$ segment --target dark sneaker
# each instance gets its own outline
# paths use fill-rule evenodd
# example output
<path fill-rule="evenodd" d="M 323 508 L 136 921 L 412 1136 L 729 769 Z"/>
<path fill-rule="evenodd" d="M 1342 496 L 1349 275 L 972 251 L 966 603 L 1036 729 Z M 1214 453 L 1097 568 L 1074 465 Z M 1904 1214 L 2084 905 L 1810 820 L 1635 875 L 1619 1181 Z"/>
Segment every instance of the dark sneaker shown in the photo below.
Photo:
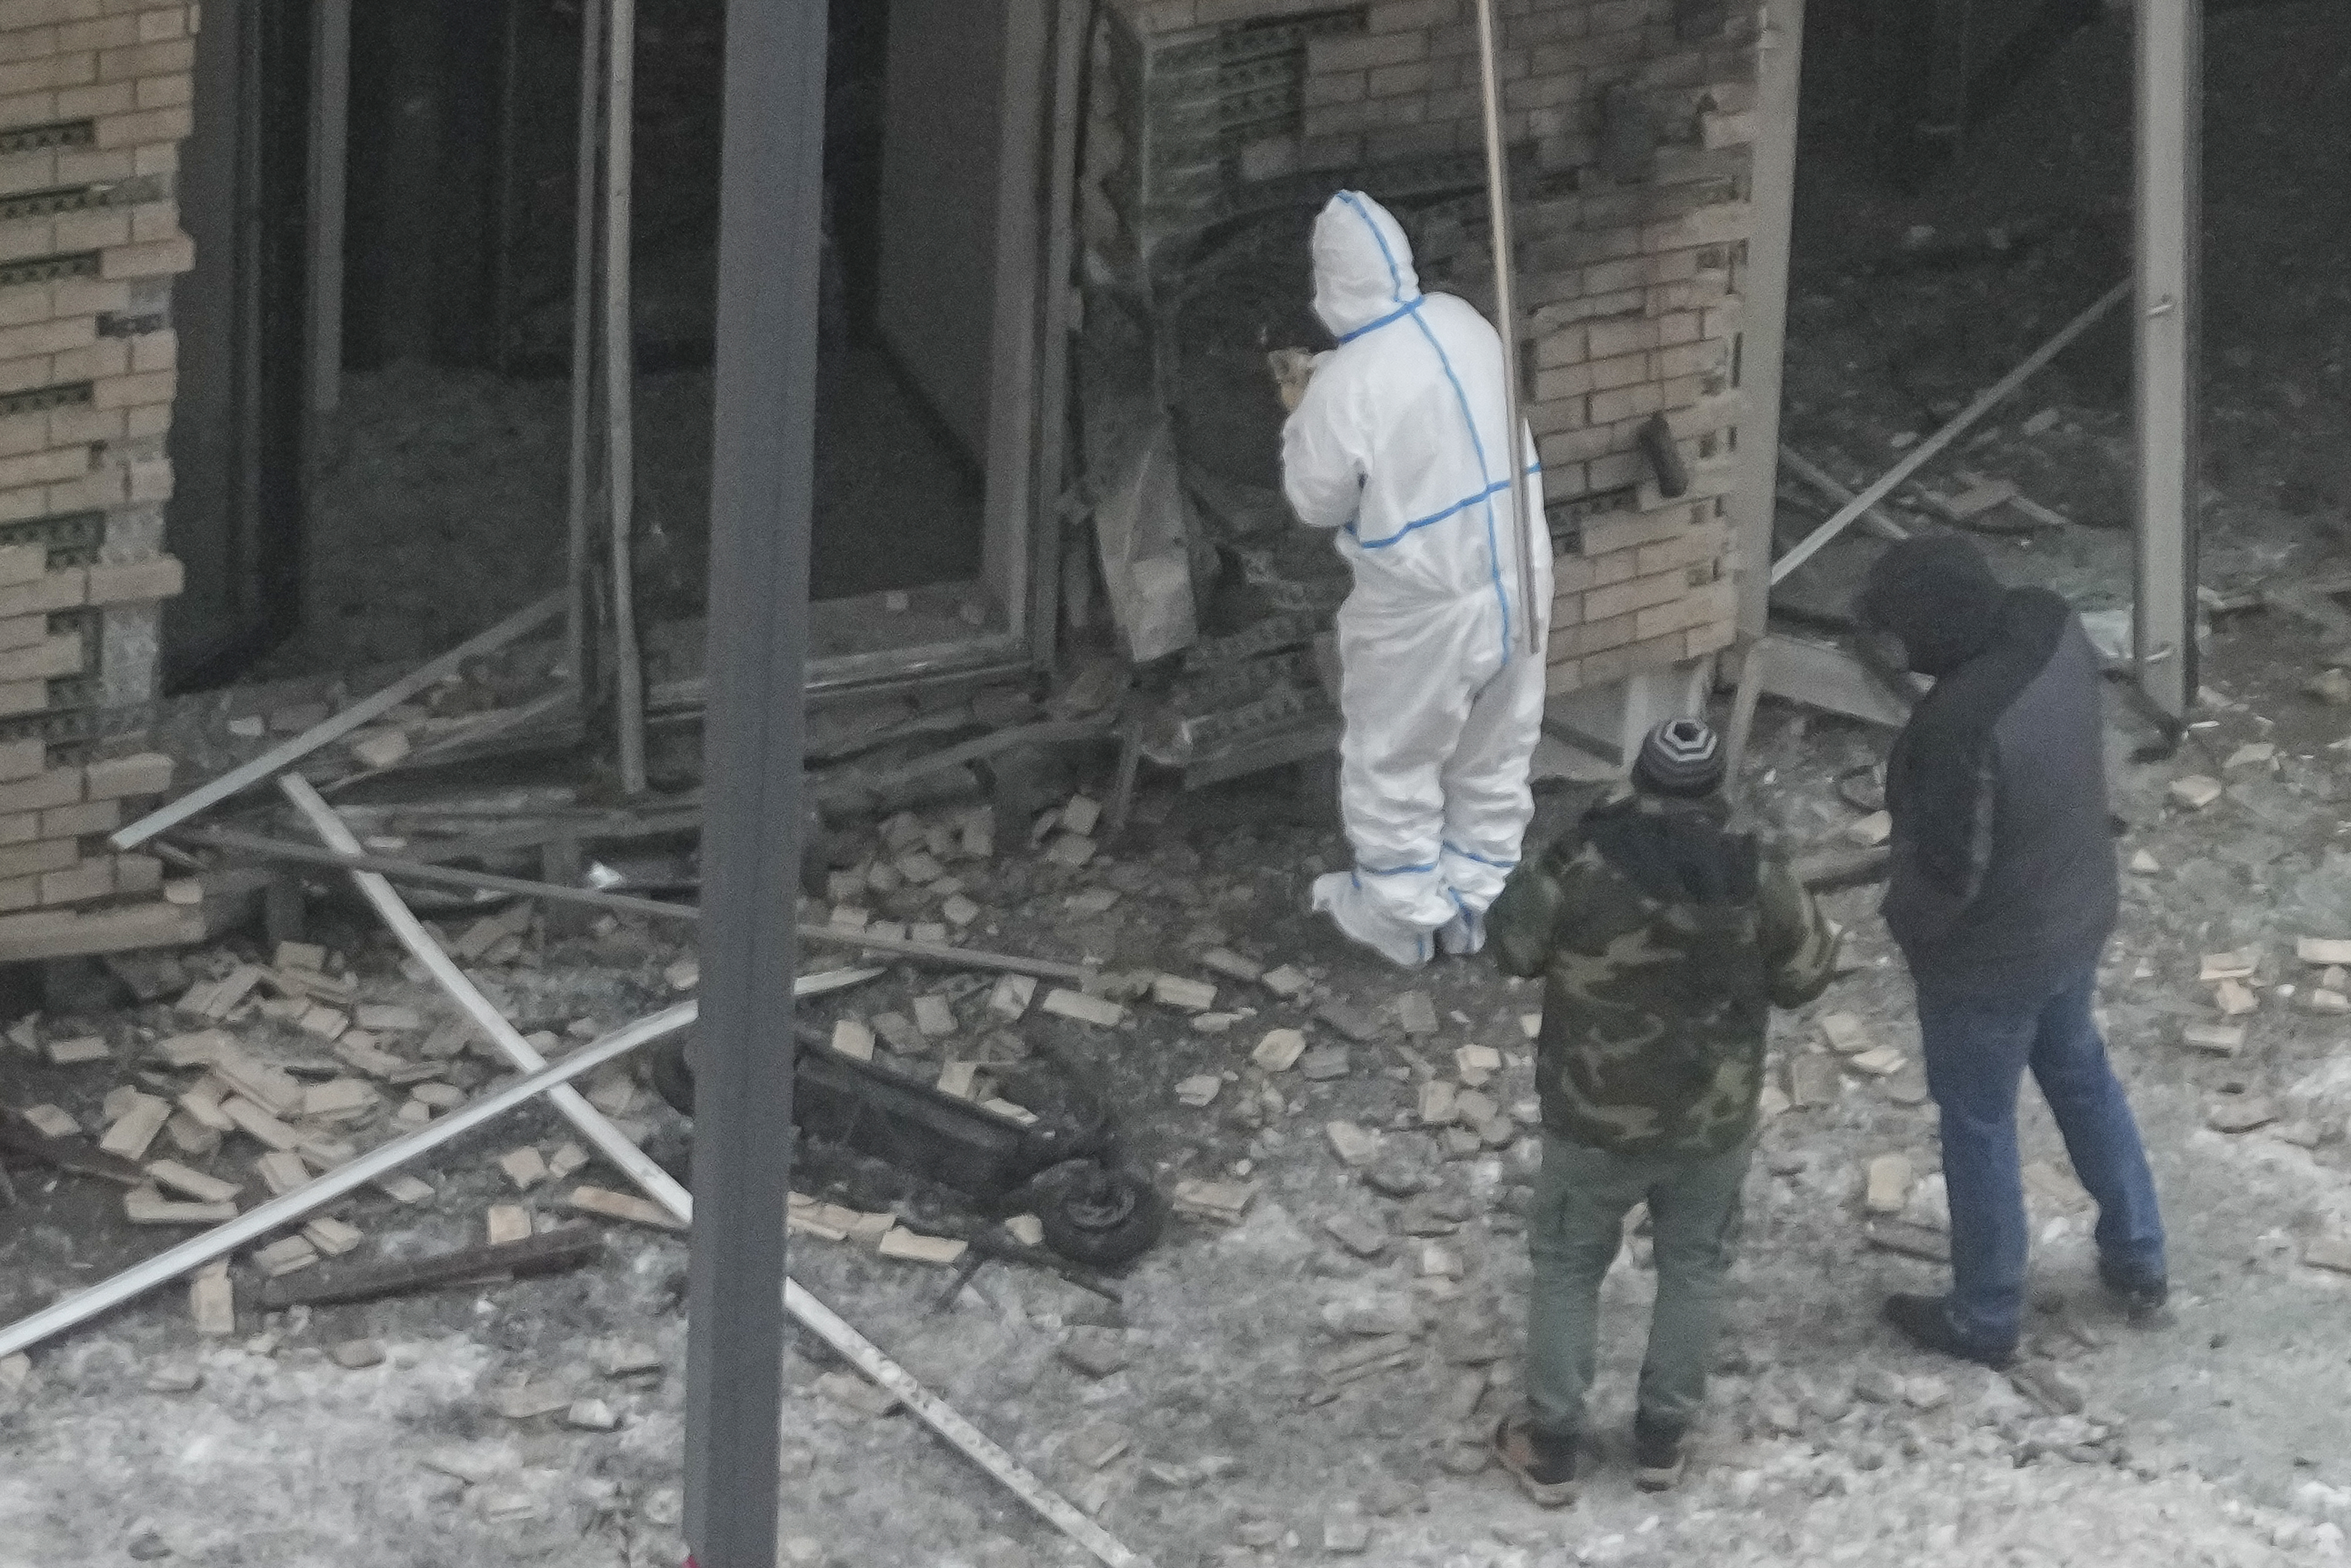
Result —
<path fill-rule="evenodd" d="M 2125 1312 L 2132 1326 L 2143 1328 L 2160 1327 L 2168 1322 L 2168 1281 L 2160 1274 L 2151 1278 L 2133 1275 L 2103 1258 L 2097 1267 L 2102 1283 Z"/>
<path fill-rule="evenodd" d="M 1655 1421 L 1644 1414 L 1637 1414 L 1635 1426 L 1635 1484 L 1640 1490 L 1652 1492 L 1667 1490 L 1678 1484 L 1686 1464 L 1683 1426 Z"/>
<path fill-rule="evenodd" d="M 1945 1297 L 1897 1293 L 1887 1298 L 1880 1315 L 1920 1349 L 1995 1368 L 2006 1367 L 2014 1358 L 2015 1344 L 1998 1345 L 1977 1341 L 1962 1333 L 1949 1317 Z"/>
<path fill-rule="evenodd" d="M 1529 1498 L 1541 1507 L 1553 1509 L 1571 1505 L 1577 1498 L 1575 1437 L 1539 1432 L 1523 1414 L 1507 1417 L 1496 1427 L 1492 1448 L 1499 1463 L 1515 1478 Z"/>

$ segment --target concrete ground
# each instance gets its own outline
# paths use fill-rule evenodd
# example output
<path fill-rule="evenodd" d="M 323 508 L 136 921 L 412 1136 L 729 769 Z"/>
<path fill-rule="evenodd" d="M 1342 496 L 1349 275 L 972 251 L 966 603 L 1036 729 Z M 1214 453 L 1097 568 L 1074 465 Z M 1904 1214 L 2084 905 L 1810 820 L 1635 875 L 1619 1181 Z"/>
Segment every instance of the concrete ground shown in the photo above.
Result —
<path fill-rule="evenodd" d="M 981 911 L 968 942 L 1211 980 L 1219 991 L 1206 1018 L 1142 999 L 1111 1030 L 1029 1010 L 1006 1026 L 971 978 L 903 969 L 811 1005 L 819 1021 L 910 1014 L 923 994 L 948 1001 L 955 1032 L 882 1059 L 927 1077 L 947 1058 L 1058 1051 L 1105 1075 L 1137 1156 L 1165 1191 L 1194 1178 L 1253 1184 L 1238 1224 L 1182 1218 L 1123 1281 L 1117 1309 L 1050 1277 L 992 1262 L 942 1312 L 943 1270 L 809 1237 L 795 1243 L 795 1274 L 1129 1544 L 1161 1563 L 1290 1561 L 1345 1546 L 1379 1563 L 1868 1562 L 1897 1549 L 1939 1563 L 2292 1563 L 2337 1553 L 2351 1492 L 2338 1433 L 2351 1371 L 2331 1330 L 2351 1281 L 2304 1262 L 2311 1242 L 2351 1235 L 2351 1087 L 2339 1019 L 2307 1012 L 2294 936 L 2351 934 L 2351 866 L 2333 846 L 2344 781 L 2337 711 L 2287 695 L 2224 709 L 2178 761 L 2121 768 L 2117 807 L 2161 871 L 2134 876 L 2105 992 L 2117 1059 L 2146 1124 L 2175 1238 L 2176 1326 L 2143 1334 L 2117 1322 L 2090 1280 L 2086 1213 L 2037 1104 L 2026 1117 L 2039 1231 L 2033 1349 L 2085 1401 L 2056 1415 L 1998 1375 L 1909 1353 L 1874 1320 L 1883 1291 L 1931 1285 L 1938 1270 L 1865 1243 L 1859 1178 L 1872 1156 L 1904 1154 L 1918 1176 L 1907 1217 L 1938 1225 L 1933 1124 L 1910 1079 L 1837 1071 L 1835 1103 L 1778 1114 L 1753 1170 L 1740 1291 L 1692 1479 L 1663 1499 L 1630 1489 L 1623 1429 L 1649 1280 L 1636 1239 L 1612 1276 L 1594 1480 L 1576 1509 L 1545 1515 L 1521 1501 L 1473 1441 L 1513 1400 L 1525 1269 L 1518 1216 L 1533 1163 L 1523 1016 L 1537 998 L 1468 960 L 1405 977 L 1357 955 L 1299 914 L 1306 881 L 1344 852 L 1273 786 L 1145 800 L 1145 822 L 1075 870 L 1028 850 L 1021 822 L 998 822 L 998 855 L 946 862 Z M 201 1338 L 177 1286 L 40 1350 L 0 1398 L 0 1564 L 153 1559 L 242 1565 L 676 1562 L 684 1248 L 674 1237 L 614 1225 L 603 1264 L 555 1279 L 275 1315 L 251 1310 L 256 1270 L 237 1265 L 246 1306 L 230 1337 Z M 1070 1547 L 904 1413 L 875 1416 L 841 1396 L 830 1355 L 809 1343 L 789 1364 L 784 1513 L 792 1562 L 1022 1563 L 1073 1561 Z M 579 941 L 527 936 L 472 967 L 527 1029 L 604 1026 L 660 1002 L 679 949 L 667 935 L 622 924 Z M 599 1168 L 520 1193 L 495 1161 L 526 1143 L 552 1155 L 570 1134 L 536 1108 L 424 1165 L 434 1195 L 412 1208 L 370 1191 L 337 1210 L 392 1255 L 477 1240 L 493 1203 L 558 1216 L 575 1184 L 625 1185 Z M 116 1188 L 23 1171 L 0 1250 L 12 1318 L 156 1245 L 111 1219 Z M 1771 711 L 1750 778 L 1757 811 L 1795 844 L 1834 840 L 1858 815 L 1829 786 L 1875 746 L 1865 732 Z M 1853 967 L 1825 998 L 1774 1032 L 1780 1067 L 1823 1050 L 1822 1015 L 1851 1014 L 1868 1042 L 1917 1051 L 1908 993 L 1863 890 L 1831 895 Z M 96 1031 L 116 1042 L 113 1061 L 78 1068 L 3 1058 L 11 1103 L 55 1103 L 94 1127 L 141 1037 L 190 1028 L 162 1007 L 33 1024 L 40 1041 Z M 816 1149 L 800 1185 L 826 1199 L 943 1230 L 957 1211 L 933 1193 Z M 2215 1019 L 2202 953 L 2258 948 L 2248 1045 L 2230 1059 L 2184 1047 L 2181 1025 Z M 1457 1051 L 1481 1044 L 1503 1058 L 1483 1136 L 1419 1124 L 1421 1081 L 1461 1079 Z M 435 1009 L 363 922 L 329 913 L 322 932 L 369 1000 Z M 1213 946 L 1304 969 L 1312 988 L 1291 1000 L 1200 966 Z M 624 1079 L 601 1086 L 662 1158 L 683 1152 L 677 1118 Z M 260 1015 L 231 1024 L 250 1049 L 308 1071 L 319 1042 Z M 853 894 L 881 917 L 936 919 L 937 883 Z M 1276 1073 L 1251 1060 L 1270 1027 L 1303 1029 L 1314 1055 Z M 2203 768 L 2230 784 L 2201 813 L 2166 803 L 2169 780 Z M 510 1420 L 501 1406 L 519 1381 L 556 1390 L 565 1409 Z M 2274 1119 L 2240 1134 L 2212 1131 L 2215 1109 L 2265 1097 Z M 1369 1167 L 1343 1164 L 1327 1128 L 1343 1121 L 1381 1139 Z M 1406 1036 L 1391 1009 L 1408 988 L 1429 993 L 1437 1034 Z M 1374 1039 L 1349 1040 L 1319 1014 L 1327 998 L 1367 1011 Z M 208 1167 L 251 1186 L 254 1149 L 234 1137 Z M 358 1338 L 381 1346 L 381 1364 L 347 1371 L 329 1353 Z M 1207 1074 L 1221 1085 L 1206 1107 L 1179 1101 L 1175 1085 Z M 615 1431 L 570 1425 L 580 1398 L 608 1406 Z M 1388 1334 L 1371 1375 L 1331 1375 Z M 387 1111 L 340 1135 L 369 1141 L 396 1130 Z M 444 1077 L 476 1088 L 488 1071 L 461 1057 Z M 2218 764 L 2258 736 L 2276 758 Z M 871 838 L 843 849 L 862 867 L 883 856 Z M 621 1345 L 649 1369 L 605 1375 Z M 926 819 L 958 823 L 972 803 L 943 802 Z M 1013 1090 L 1046 1103 L 1058 1073 Z"/>
<path fill-rule="evenodd" d="M 811 1007 L 817 1023 L 910 1015 L 916 996 L 943 996 L 956 1028 L 898 1063 L 928 1077 L 949 1057 L 1061 1051 L 1103 1073 L 1135 1155 L 1165 1191 L 1196 1179 L 1250 1186 L 1238 1223 L 1180 1218 L 1107 1304 L 1051 1277 L 992 1262 L 943 1311 L 944 1271 L 847 1241 L 796 1240 L 795 1274 L 921 1377 L 1161 1568 L 1351 1556 L 1395 1568 L 1548 1568 L 1554 1564 L 2295 1565 L 2339 1560 L 2350 1518 L 2348 1275 L 2315 1264 L 2351 1239 L 2351 1057 L 2325 971 L 2296 959 L 2300 937 L 2351 938 L 2351 712 L 2304 684 L 2351 657 L 2333 600 L 2290 591 L 2343 569 L 2346 311 L 2321 235 L 2339 232 L 2339 52 L 2309 46 L 2329 8 L 2306 3 L 2216 15 L 2210 432 L 2205 582 L 2268 606 L 2213 621 L 2198 725 L 2174 758 L 2128 761 L 2146 731 L 2116 704 L 2115 798 L 2133 872 L 2102 987 L 2115 1057 L 2145 1125 L 2173 1238 L 2176 1322 L 2141 1333 L 2116 1320 L 2091 1279 L 2087 1212 L 2038 1102 L 2025 1096 L 2037 1236 L 2032 1348 L 2058 1410 L 1996 1375 L 1911 1354 L 1875 1321 L 1885 1291 L 1932 1287 L 1939 1270 L 1867 1241 L 1861 1172 L 1886 1154 L 1910 1163 L 1905 1216 L 1930 1237 L 1939 1219 L 1932 1108 L 1917 1103 L 1916 1014 L 1866 889 L 1830 895 L 1853 967 L 1818 1005 L 1774 1024 L 1775 1086 L 1825 1048 L 1828 1014 L 1907 1059 L 1884 1078 L 1824 1061 L 1833 1100 L 1774 1116 L 1751 1175 L 1738 1297 L 1690 1479 L 1664 1498 L 1630 1488 L 1625 1428 L 1649 1279 L 1635 1237 L 1610 1280 L 1593 1481 L 1573 1510 L 1540 1513 L 1483 1462 L 1474 1441 L 1514 1399 L 1525 1273 L 1529 991 L 1460 960 L 1405 977 L 1345 947 L 1301 911 L 1307 883 L 1346 849 L 1273 780 L 1145 801 L 1137 828 L 1074 868 L 1029 850 L 1029 808 L 997 819 L 993 856 L 946 862 L 977 907 L 970 944 L 1215 982 L 1211 1019 L 1141 999 L 1110 1030 L 1029 1010 L 1008 1025 L 967 977 L 901 968 Z M 670 1234 L 611 1224 L 604 1262 L 569 1275 L 308 1312 L 259 1313 L 248 1260 L 234 1333 L 202 1337 L 177 1285 L 0 1368 L 0 1568 L 149 1561 L 275 1568 L 545 1562 L 596 1567 L 676 1563 L 685 1249 Z M 2112 25 L 2079 37 L 1949 179 L 1898 201 L 1809 162 L 1792 335 L 1790 438 L 1850 479 L 1874 472 L 2116 277 L 2118 34 Z M 820 1346 L 799 1345 L 787 1365 L 784 1562 L 998 1567 L 1080 1561 L 1075 1550 L 905 1414 L 871 1415 Z M 2003 572 L 2053 581 L 2093 612 L 2125 601 L 2119 349 L 2087 341 L 1959 459 L 2087 524 L 1987 544 Z M 671 998 L 674 934 L 621 923 L 578 939 L 529 931 L 472 967 L 527 1030 L 605 1026 Z M 599 1167 L 522 1192 L 496 1162 L 521 1145 L 559 1155 L 570 1131 L 537 1107 L 420 1166 L 433 1193 L 412 1207 L 368 1190 L 339 1212 L 394 1256 L 480 1240 L 493 1204 L 557 1218 L 575 1185 L 623 1186 Z M 118 1188 L 16 1168 L 21 1207 L 0 1210 L 0 1316 L 12 1320 L 154 1250 L 172 1233 L 122 1226 Z M 1834 786 L 1882 756 L 1883 735 L 1767 707 L 1746 784 L 1756 813 L 1794 849 L 1839 841 L 1862 814 Z M 36 1043 L 101 1034 L 110 1061 L 64 1068 L 0 1045 L 0 1098 L 98 1124 L 111 1090 L 186 1084 L 134 1061 L 140 1043 L 196 1024 L 152 1006 L 34 1021 Z M 425 1015 L 383 1046 L 421 1061 L 439 1008 L 359 912 L 319 914 L 362 998 Z M 811 1147 L 803 1188 L 920 1231 L 972 1217 L 922 1188 Z M 1457 1081 L 1468 1046 L 1502 1056 L 1482 1135 L 1418 1124 L 1423 1079 Z M 2223 1017 L 2205 955 L 2253 950 L 2243 1046 L 2224 1056 L 2189 1042 Z M 256 1012 L 229 1025 L 251 1051 L 319 1073 L 341 1071 L 315 1037 Z M 679 1158 L 685 1128 L 626 1077 L 600 1087 L 660 1157 Z M 1311 988 L 1292 998 L 1202 967 L 1211 947 L 1304 970 Z M 882 919 L 938 921 L 946 894 L 871 881 L 854 898 Z M 1269 1072 L 1251 1055 L 1270 1028 L 1304 1030 L 1314 1066 Z M 208 1166 L 256 1194 L 256 1146 L 235 1135 Z M 1347 1040 L 1316 1015 L 1332 998 L 1377 1019 L 1372 1040 Z M 1407 1037 L 1392 1007 L 1415 988 L 1433 1001 L 1437 1032 Z M 1337 1157 L 1334 1122 L 1380 1135 L 1364 1171 Z M 846 841 L 844 872 L 883 858 L 871 822 Z M 384 1136 L 398 1090 L 340 1137 Z M 266 955 L 236 944 L 192 961 L 199 975 Z M 442 1081 L 473 1092 L 491 1069 L 460 1056 Z M 347 1370 L 329 1353 L 364 1338 L 384 1361 Z M 2189 776 L 2223 787 L 2199 810 L 2170 791 Z M 1092 758 L 1067 783 L 1102 790 L 1108 759 Z M 1211 1076 L 1215 1098 L 1190 1104 L 1176 1085 Z M 925 809 L 946 826 L 977 799 Z"/>

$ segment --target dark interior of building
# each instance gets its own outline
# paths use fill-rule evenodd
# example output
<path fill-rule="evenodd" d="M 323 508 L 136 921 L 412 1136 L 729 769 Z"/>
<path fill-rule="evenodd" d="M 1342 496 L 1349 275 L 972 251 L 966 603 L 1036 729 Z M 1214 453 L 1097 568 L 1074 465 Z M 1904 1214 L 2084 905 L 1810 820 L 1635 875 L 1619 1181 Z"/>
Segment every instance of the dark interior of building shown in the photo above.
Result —
<path fill-rule="evenodd" d="M 340 407 L 308 411 L 301 388 L 308 57 L 308 0 L 267 0 L 256 9 L 232 67 L 256 85 L 222 176 L 262 195 L 260 234 L 233 236 L 237 301 L 222 328 L 250 368 L 232 403 L 250 433 L 213 486 L 183 485 L 181 510 L 249 507 L 255 486 L 274 486 L 263 521 L 235 541 L 175 518 L 185 553 L 215 557 L 216 605 L 201 568 L 175 617 L 171 685 L 199 688 L 245 674 L 408 657 L 451 640 L 554 583 L 564 556 L 580 47 L 577 0 L 431 0 L 352 9 Z M 889 148 L 891 115 L 993 115 L 936 89 L 971 39 L 931 43 L 938 18 L 919 15 L 895 35 L 902 83 L 892 95 L 893 15 L 886 0 L 833 0 L 813 597 L 823 601 L 972 579 L 980 559 L 990 285 L 994 210 L 988 137 L 938 138 L 918 123 Z M 643 0 L 637 31 L 632 233 L 641 613 L 650 622 L 697 616 L 703 591 L 723 7 L 716 0 Z M 907 167 L 937 143 L 970 168 Z M 885 162 L 909 199 L 884 203 Z M 926 181 L 951 199 L 926 204 Z"/>

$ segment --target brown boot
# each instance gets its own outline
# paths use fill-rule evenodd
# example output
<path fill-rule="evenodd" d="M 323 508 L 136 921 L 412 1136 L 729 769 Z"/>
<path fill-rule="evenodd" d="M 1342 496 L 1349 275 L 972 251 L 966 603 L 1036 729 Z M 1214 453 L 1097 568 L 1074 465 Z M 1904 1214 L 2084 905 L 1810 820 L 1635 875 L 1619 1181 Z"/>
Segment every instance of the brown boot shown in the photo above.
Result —
<path fill-rule="evenodd" d="M 1576 1479 L 1576 1439 L 1572 1436 L 1560 1436 L 1538 1431 L 1522 1413 L 1505 1418 L 1496 1428 L 1492 1448 L 1499 1463 L 1516 1479 L 1522 1490 L 1540 1507 L 1552 1510 L 1574 1503 L 1580 1490 Z"/>

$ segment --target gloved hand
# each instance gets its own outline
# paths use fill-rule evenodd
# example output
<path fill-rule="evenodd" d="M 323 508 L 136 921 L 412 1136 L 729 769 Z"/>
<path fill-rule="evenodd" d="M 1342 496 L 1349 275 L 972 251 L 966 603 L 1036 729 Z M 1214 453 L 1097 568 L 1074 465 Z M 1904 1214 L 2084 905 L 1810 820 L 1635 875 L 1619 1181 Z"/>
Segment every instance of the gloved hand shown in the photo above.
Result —
<path fill-rule="evenodd" d="M 1267 356 L 1268 365 L 1276 382 L 1279 394 L 1286 411 L 1294 412 L 1302 400 L 1311 378 L 1325 356 L 1295 347 L 1271 350 Z"/>

